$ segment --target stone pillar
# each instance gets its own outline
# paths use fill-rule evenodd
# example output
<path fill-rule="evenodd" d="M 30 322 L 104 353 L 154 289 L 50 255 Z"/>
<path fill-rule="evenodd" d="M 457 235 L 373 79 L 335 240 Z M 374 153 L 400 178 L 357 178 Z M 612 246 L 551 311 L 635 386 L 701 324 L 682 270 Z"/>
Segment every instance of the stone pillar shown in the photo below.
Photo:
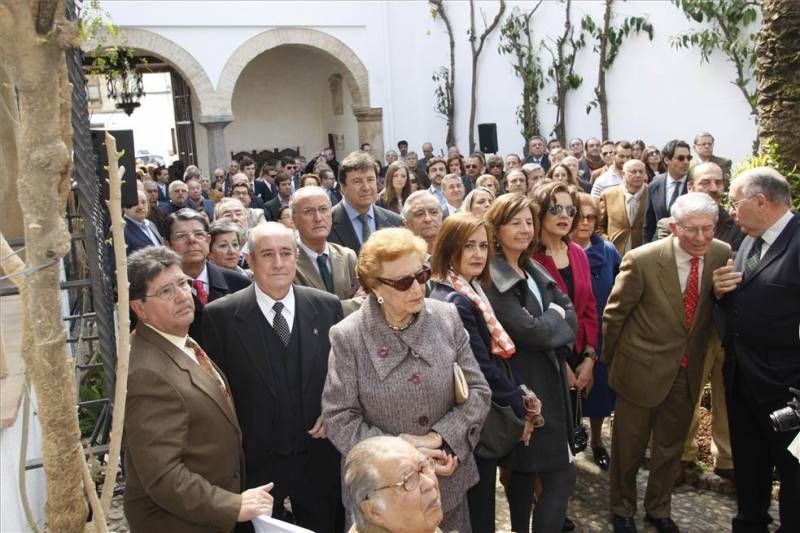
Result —
<path fill-rule="evenodd" d="M 354 105 L 353 110 L 358 126 L 359 146 L 364 143 L 369 143 L 372 148 L 372 152 L 378 160 L 382 160 L 384 152 L 383 125 L 382 120 L 382 108 L 374 108 L 366 106 L 358 106 Z"/>
<path fill-rule="evenodd" d="M 233 121 L 233 117 L 229 115 L 223 116 L 204 116 L 200 118 L 199 123 L 206 128 L 207 134 L 208 156 L 209 167 L 208 168 L 209 175 L 213 175 L 214 170 L 217 168 L 227 169 L 227 164 L 230 157 L 227 151 L 223 131 L 225 127 Z"/>

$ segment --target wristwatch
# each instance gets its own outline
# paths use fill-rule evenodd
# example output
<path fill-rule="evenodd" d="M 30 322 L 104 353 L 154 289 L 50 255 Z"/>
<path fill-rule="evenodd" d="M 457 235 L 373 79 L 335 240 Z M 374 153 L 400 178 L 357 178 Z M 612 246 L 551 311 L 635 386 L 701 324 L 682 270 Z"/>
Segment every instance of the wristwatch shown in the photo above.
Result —
<path fill-rule="evenodd" d="M 594 351 L 588 351 L 588 350 L 583 352 L 583 358 L 591 358 L 594 363 L 598 360 L 598 356 L 596 352 Z"/>

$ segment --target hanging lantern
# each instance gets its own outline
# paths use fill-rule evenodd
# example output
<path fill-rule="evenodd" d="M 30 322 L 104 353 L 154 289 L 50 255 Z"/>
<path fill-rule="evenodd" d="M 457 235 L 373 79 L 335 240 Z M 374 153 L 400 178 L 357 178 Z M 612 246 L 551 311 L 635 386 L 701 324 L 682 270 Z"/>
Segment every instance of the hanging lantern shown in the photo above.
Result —
<path fill-rule="evenodd" d="M 119 48 L 116 54 L 108 58 L 104 70 L 107 86 L 108 97 L 116 102 L 115 108 L 123 110 L 129 117 L 135 109 L 141 105 L 139 101 L 144 94 L 142 73 L 137 71 L 135 57 L 132 50 L 128 48 Z"/>

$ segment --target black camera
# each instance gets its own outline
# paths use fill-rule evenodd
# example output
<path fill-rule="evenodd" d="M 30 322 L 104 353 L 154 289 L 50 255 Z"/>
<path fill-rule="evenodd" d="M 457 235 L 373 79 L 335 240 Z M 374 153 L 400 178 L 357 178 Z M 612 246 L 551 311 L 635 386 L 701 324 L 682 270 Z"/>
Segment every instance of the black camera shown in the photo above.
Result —
<path fill-rule="evenodd" d="M 786 407 L 776 410 L 769 415 L 773 428 L 777 432 L 785 432 L 800 428 L 800 390 L 790 387 L 789 389 L 795 397 L 788 402 Z"/>

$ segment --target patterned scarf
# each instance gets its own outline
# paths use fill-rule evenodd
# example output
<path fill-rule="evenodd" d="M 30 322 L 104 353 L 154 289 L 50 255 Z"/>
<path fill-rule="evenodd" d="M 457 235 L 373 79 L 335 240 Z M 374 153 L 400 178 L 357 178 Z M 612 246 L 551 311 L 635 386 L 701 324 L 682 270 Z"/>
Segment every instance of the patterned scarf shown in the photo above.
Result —
<path fill-rule="evenodd" d="M 461 276 L 450 270 L 448 273 L 448 279 L 455 290 L 470 300 L 480 311 L 490 333 L 491 337 L 491 353 L 502 358 L 507 359 L 511 357 L 516 351 L 515 345 L 503 327 L 496 318 L 492 309 L 488 302 L 483 299 L 476 291 L 474 287 Z"/>

